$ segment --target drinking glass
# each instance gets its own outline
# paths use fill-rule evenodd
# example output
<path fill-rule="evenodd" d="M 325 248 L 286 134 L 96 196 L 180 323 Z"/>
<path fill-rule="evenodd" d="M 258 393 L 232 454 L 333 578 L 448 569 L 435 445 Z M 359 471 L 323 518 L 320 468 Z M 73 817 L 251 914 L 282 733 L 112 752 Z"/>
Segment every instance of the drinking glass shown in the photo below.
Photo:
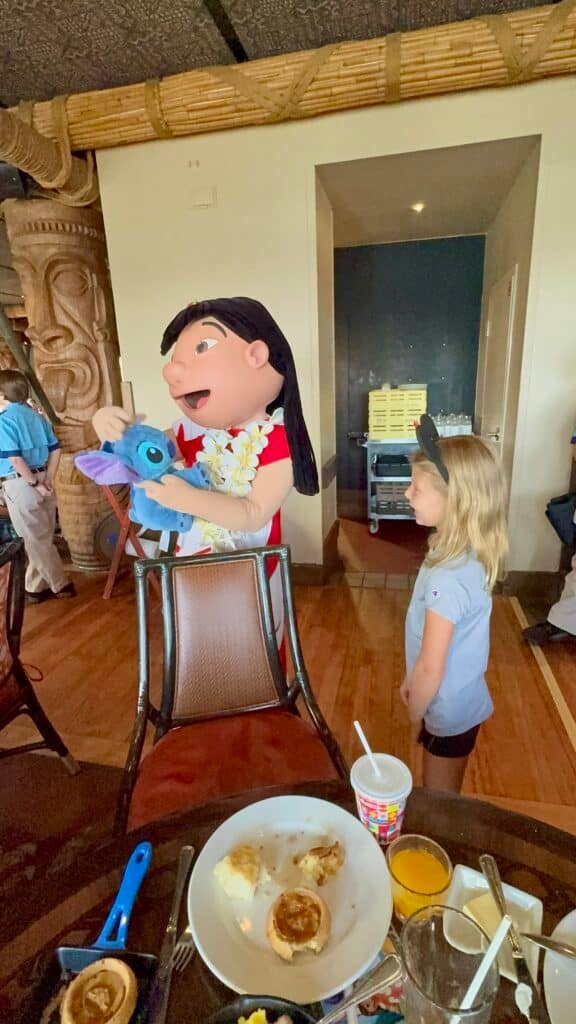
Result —
<path fill-rule="evenodd" d="M 399 920 L 403 921 L 416 911 L 428 906 L 441 903 L 450 886 L 452 875 L 452 864 L 447 854 L 440 845 L 424 836 L 407 834 L 397 838 L 387 848 L 386 857 L 391 879 L 394 909 Z M 425 871 L 419 873 L 419 877 L 412 877 L 407 867 L 401 868 L 399 863 L 394 863 L 395 855 L 406 851 L 423 853 L 435 859 L 444 870 L 445 877 L 440 886 L 427 882 Z"/>
<path fill-rule="evenodd" d="M 416 912 L 404 924 L 400 938 L 405 987 L 403 1008 L 405 1024 L 452 1024 L 460 1016 L 460 1024 L 488 1024 L 500 977 L 497 961 L 493 962 L 471 1009 L 461 1010 L 462 1002 L 481 962 L 483 954 L 489 945 L 489 938 L 477 923 L 459 910 L 440 906 L 432 906 Z"/>

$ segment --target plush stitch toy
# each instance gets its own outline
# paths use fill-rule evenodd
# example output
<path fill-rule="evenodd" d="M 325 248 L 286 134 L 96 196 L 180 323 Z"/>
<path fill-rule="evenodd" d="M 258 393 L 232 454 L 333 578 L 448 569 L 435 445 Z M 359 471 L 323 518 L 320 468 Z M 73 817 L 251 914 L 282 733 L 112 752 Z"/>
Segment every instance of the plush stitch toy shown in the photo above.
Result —
<path fill-rule="evenodd" d="M 173 443 L 164 432 L 155 428 L 136 423 L 128 429 L 119 441 L 112 443 L 106 442 L 100 450 L 92 450 L 76 456 L 75 464 L 87 477 L 101 484 L 131 483 L 130 519 L 147 529 L 166 531 L 187 532 L 193 524 L 192 514 L 175 511 L 161 505 L 155 500 L 148 497 L 143 489 L 133 486 L 143 480 L 156 480 L 167 474 L 174 474 L 193 486 L 202 489 L 209 488 L 209 477 L 200 463 L 184 470 L 175 470 L 173 466 L 176 450 Z"/>

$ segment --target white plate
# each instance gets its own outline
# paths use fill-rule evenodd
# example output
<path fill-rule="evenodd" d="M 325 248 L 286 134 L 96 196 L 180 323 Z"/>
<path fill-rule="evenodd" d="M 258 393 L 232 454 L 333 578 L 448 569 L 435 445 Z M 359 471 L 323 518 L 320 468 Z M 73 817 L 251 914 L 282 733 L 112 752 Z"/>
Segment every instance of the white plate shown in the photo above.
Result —
<path fill-rule="evenodd" d="M 574 1024 L 576 996 L 576 962 L 556 953 L 546 952 L 544 960 L 544 973 L 543 978 L 546 1003 L 552 1024 Z M 572 910 L 558 925 L 552 933 L 552 938 L 569 942 L 576 945 L 576 910 Z"/>
<path fill-rule="evenodd" d="M 543 902 L 530 894 L 504 883 L 503 889 L 508 911 L 516 925 L 519 932 L 541 933 L 543 914 Z M 482 873 L 463 865 L 455 865 L 452 882 L 446 901 L 448 906 L 461 910 L 471 899 L 488 891 L 488 885 Z M 498 958 L 501 974 L 515 983 L 516 979 L 509 943 L 505 943 Z M 526 940 L 521 940 L 527 963 L 533 978 L 537 976 L 539 953 L 538 947 Z M 456 948 L 465 949 L 455 928 L 452 935 L 447 936 Z"/>
<path fill-rule="evenodd" d="M 188 911 L 191 928 L 200 955 L 214 974 L 234 991 L 288 998 L 302 1005 L 318 1001 L 343 990 L 369 966 L 384 942 L 393 912 L 390 884 L 385 858 L 377 842 L 355 817 L 332 803 L 308 797 L 288 796 L 256 802 L 231 817 L 212 835 L 198 857 L 191 876 L 188 895 Z M 284 961 L 274 953 L 264 935 L 268 909 L 281 891 L 300 885 L 316 888 L 304 878 L 293 862 L 313 846 L 340 840 L 345 850 L 345 863 L 336 877 L 329 879 L 320 891 L 332 914 L 331 937 L 320 955 L 307 951 L 295 954 L 291 962 Z M 271 880 L 259 888 L 251 903 L 229 900 L 212 875 L 216 863 L 236 846 L 246 843 L 262 848 L 263 861 L 272 873 Z"/>

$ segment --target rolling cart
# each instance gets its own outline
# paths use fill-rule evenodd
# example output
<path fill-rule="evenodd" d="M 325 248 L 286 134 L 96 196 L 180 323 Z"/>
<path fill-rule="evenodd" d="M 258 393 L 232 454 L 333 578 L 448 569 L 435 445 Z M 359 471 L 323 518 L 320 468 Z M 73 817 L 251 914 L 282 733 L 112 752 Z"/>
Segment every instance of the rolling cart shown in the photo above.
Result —
<path fill-rule="evenodd" d="M 410 482 L 411 472 L 409 457 L 418 447 L 416 440 L 375 440 L 365 439 L 361 445 L 366 448 L 367 466 L 367 512 L 370 534 L 378 533 L 380 520 L 414 520 L 414 515 L 404 493 Z"/>

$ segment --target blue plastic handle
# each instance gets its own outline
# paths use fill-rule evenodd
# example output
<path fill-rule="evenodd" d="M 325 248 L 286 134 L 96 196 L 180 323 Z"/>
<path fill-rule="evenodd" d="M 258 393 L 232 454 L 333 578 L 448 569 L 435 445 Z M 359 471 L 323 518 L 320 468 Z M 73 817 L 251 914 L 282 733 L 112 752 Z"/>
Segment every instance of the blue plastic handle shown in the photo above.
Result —
<path fill-rule="evenodd" d="M 152 848 L 150 842 L 142 842 L 134 850 L 126 866 L 121 884 L 112 907 L 101 931 L 93 946 L 95 948 L 104 948 L 110 950 L 124 950 L 126 946 L 127 931 L 132 910 L 141 885 L 150 865 L 152 856 Z"/>

